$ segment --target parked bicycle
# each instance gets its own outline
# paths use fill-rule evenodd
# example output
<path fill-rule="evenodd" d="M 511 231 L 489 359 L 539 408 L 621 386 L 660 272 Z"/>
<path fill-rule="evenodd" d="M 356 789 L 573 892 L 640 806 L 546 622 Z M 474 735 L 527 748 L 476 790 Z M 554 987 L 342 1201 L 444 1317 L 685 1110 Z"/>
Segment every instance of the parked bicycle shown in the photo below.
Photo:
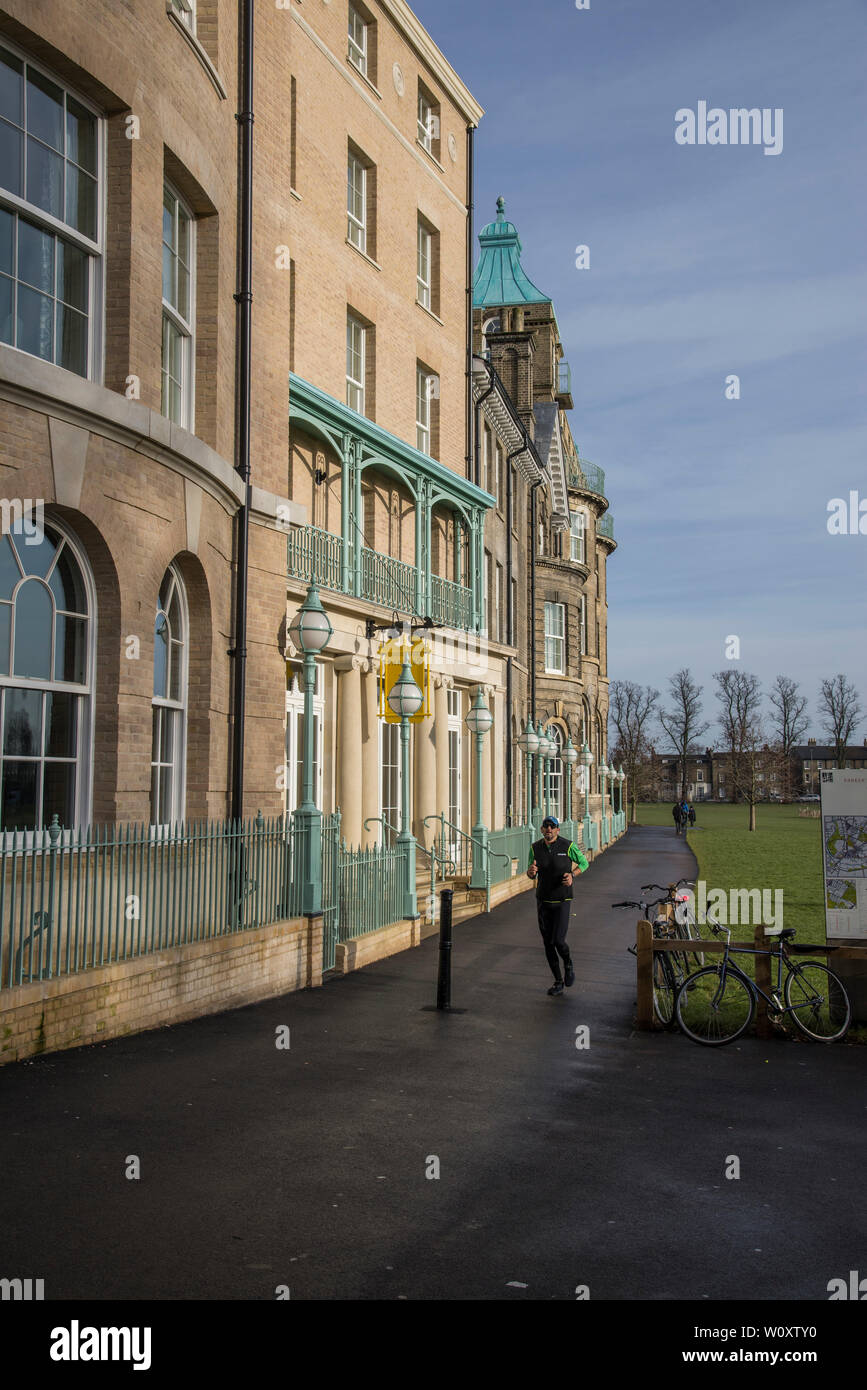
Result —
<path fill-rule="evenodd" d="M 664 905 L 672 910 L 669 915 L 677 927 L 675 934 L 689 940 L 701 940 L 701 931 L 696 919 L 693 903 L 693 895 L 689 892 L 678 893 L 678 889 L 685 887 L 691 890 L 695 885 L 694 881 L 683 878 L 674 883 L 670 883 L 667 888 L 658 884 L 641 885 L 641 892 L 648 891 L 656 888 L 665 893 Z M 700 966 L 704 965 L 704 953 L 699 950 L 690 952 L 696 965 Z M 685 971 L 689 971 L 689 965 L 684 956 Z"/>
<path fill-rule="evenodd" d="M 715 1046 L 732 1042 L 743 1034 L 753 1020 L 759 995 L 764 999 L 774 1022 L 781 1023 L 787 1015 L 806 1036 L 816 1041 L 833 1042 L 845 1036 L 851 1021 L 851 1006 L 845 987 L 837 975 L 820 962 L 792 959 L 785 945 L 797 935 L 794 928 L 773 927 L 765 930 L 765 937 L 779 936 L 779 945 L 764 951 L 751 947 L 731 947 L 731 929 L 711 922 L 713 934 L 726 936 L 726 947 L 719 964 L 707 966 L 687 976 L 678 989 L 675 1004 L 675 1018 L 684 1033 L 698 1043 Z M 767 956 L 778 963 L 776 988 L 769 995 L 729 957 L 736 954 Z"/>
<path fill-rule="evenodd" d="M 685 952 L 654 952 L 652 972 L 653 998 L 654 1010 L 660 1021 L 668 1028 L 672 1023 L 677 992 L 689 972 L 689 962 Z M 661 912 L 652 920 L 653 934 L 656 939 L 674 939 L 680 935 L 679 924 Z M 625 901 L 611 904 L 612 907 L 637 909 L 644 920 L 651 920 L 650 913 L 654 908 L 671 903 L 669 896 L 651 902 L 645 901 Z M 632 946 L 627 948 L 632 954 L 636 954 L 636 948 Z"/>

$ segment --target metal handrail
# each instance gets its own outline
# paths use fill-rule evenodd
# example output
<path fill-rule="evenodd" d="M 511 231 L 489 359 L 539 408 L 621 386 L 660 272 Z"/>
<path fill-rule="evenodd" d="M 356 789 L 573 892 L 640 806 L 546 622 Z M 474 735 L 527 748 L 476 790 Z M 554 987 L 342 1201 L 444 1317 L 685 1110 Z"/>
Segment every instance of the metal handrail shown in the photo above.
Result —
<path fill-rule="evenodd" d="M 427 825 L 429 820 L 434 819 L 440 821 L 443 826 L 448 826 L 464 838 L 469 840 L 483 850 L 489 855 L 493 855 L 502 859 L 507 862 L 510 862 L 511 857 L 500 852 L 491 849 L 480 841 L 475 839 L 472 835 L 465 832 L 451 822 L 440 813 L 436 813 L 423 819 L 423 824 Z"/>
<path fill-rule="evenodd" d="M 428 856 L 429 859 L 434 860 L 438 863 L 449 864 L 456 870 L 456 866 L 453 859 L 438 856 L 434 851 L 428 849 L 416 839 L 416 850 Z M 374 821 L 381 822 L 397 835 L 401 832 L 384 816 L 375 816 L 366 818 L 363 829 L 367 830 L 370 823 Z"/>
<path fill-rule="evenodd" d="M 450 866 L 455 875 L 457 871 L 457 867 L 453 859 L 437 855 L 432 849 L 428 849 L 416 839 L 416 848 L 428 857 L 430 861 L 430 881 L 431 921 L 435 920 L 436 888 L 436 865 L 439 864 L 441 869 L 440 878 L 445 879 L 446 875 L 443 871 L 446 865 Z M 375 816 L 366 818 L 363 829 L 367 830 L 370 823 L 376 821 L 386 826 L 396 834 L 400 833 L 385 816 Z"/>
<path fill-rule="evenodd" d="M 441 833 L 444 837 L 444 828 L 447 826 L 479 849 L 485 853 L 485 876 L 486 913 L 490 914 L 490 901 L 491 879 L 490 859 L 492 855 L 500 858 L 507 863 L 511 863 L 511 857 L 500 852 L 490 849 L 488 845 L 481 842 L 448 820 L 443 813 L 437 813 L 424 818 L 423 824 L 427 825 L 429 820 L 434 819 L 440 821 Z"/>

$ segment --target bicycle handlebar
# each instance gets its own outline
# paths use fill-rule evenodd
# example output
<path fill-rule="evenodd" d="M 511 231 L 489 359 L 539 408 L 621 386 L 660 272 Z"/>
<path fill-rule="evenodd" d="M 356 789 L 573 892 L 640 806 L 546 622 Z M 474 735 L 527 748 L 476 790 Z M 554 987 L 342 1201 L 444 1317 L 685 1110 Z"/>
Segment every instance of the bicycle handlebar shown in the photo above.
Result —
<path fill-rule="evenodd" d="M 674 884 L 670 884 L 666 886 L 656 883 L 641 885 L 641 891 L 648 891 L 657 888 L 664 892 L 668 893 L 673 888 L 677 888 L 684 884 L 690 886 L 694 886 L 694 881 L 684 877 L 679 880 Z"/>

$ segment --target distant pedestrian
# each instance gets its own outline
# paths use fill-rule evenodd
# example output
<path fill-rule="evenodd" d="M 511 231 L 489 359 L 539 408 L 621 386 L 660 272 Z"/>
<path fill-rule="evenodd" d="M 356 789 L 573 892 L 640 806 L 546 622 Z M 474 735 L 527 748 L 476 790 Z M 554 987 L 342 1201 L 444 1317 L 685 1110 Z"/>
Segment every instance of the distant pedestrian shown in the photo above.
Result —
<path fill-rule="evenodd" d="M 587 870 L 590 864 L 575 844 L 559 835 L 559 820 L 549 815 L 542 821 L 542 838 L 531 846 L 527 871 L 528 877 L 536 880 L 537 915 L 547 960 L 554 977 L 554 984 L 548 991 L 548 995 L 558 995 L 573 985 L 575 977 L 570 951 L 566 939 L 571 911 L 573 875 Z M 561 979 L 561 959 L 565 975 Z"/>
<path fill-rule="evenodd" d="M 675 803 L 672 808 L 672 813 L 675 825 L 677 835 L 680 834 L 682 822 L 682 807 L 680 803 Z"/>
<path fill-rule="evenodd" d="M 694 805 L 690 805 L 688 814 L 689 822 L 690 826 L 694 826 L 696 821 L 696 815 Z"/>

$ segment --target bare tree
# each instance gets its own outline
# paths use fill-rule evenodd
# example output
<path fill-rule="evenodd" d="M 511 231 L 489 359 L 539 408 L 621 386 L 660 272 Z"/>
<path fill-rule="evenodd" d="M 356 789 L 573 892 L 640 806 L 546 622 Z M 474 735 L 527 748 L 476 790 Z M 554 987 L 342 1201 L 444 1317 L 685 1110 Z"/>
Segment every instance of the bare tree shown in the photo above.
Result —
<path fill-rule="evenodd" d="M 649 686 L 643 687 L 630 680 L 615 680 L 610 683 L 609 716 L 613 722 L 617 735 L 612 761 L 624 765 L 627 776 L 631 802 L 631 823 L 636 821 L 636 806 L 639 793 L 646 788 L 649 748 L 648 729 L 657 707 L 660 692 Z"/>
<path fill-rule="evenodd" d="M 769 693 L 769 701 L 774 713 L 772 720 L 772 736 L 780 755 L 783 794 L 787 799 L 791 797 L 793 778 L 792 758 L 794 748 L 804 736 L 809 722 L 807 711 L 808 698 L 801 694 L 799 684 L 787 676 L 778 674 Z"/>
<path fill-rule="evenodd" d="M 831 679 L 822 679 L 820 689 L 819 708 L 823 729 L 835 745 L 835 762 L 837 768 L 844 768 L 846 759 L 846 748 L 861 720 L 861 707 L 857 690 L 842 673 Z"/>
<path fill-rule="evenodd" d="M 731 667 L 713 674 L 717 687 L 716 696 L 721 706 L 719 721 L 726 744 L 730 751 L 731 778 L 734 792 L 749 804 L 749 830 L 756 830 L 755 806 L 761 792 L 766 789 L 768 775 L 775 767 L 778 755 L 766 745 L 762 717 L 762 693 L 760 681 L 756 675 Z"/>
<path fill-rule="evenodd" d="M 687 799 L 687 755 L 693 750 L 697 740 L 709 729 L 709 723 L 701 721 L 701 687 L 694 681 L 688 668 L 683 668 L 669 679 L 671 707 L 658 713 L 659 723 L 678 754 L 681 766 L 681 799 Z"/>

